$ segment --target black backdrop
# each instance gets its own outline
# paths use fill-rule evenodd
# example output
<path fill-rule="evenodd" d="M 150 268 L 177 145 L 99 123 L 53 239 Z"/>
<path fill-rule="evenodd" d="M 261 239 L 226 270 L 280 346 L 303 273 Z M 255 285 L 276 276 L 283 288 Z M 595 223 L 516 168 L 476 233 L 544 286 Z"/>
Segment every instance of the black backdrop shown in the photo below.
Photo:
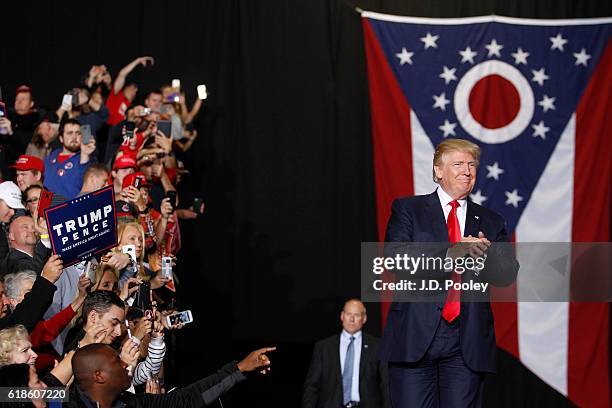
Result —
<path fill-rule="evenodd" d="M 200 194 L 206 201 L 206 215 L 198 221 L 182 225 L 184 240 L 179 262 L 183 308 L 191 308 L 197 321 L 182 333 L 172 347 L 175 355 L 171 378 L 182 384 L 209 372 L 223 362 L 262 344 L 278 344 L 273 376 L 243 383 L 224 400 L 224 406 L 298 406 L 313 341 L 338 331 L 338 315 L 343 299 L 359 294 L 359 243 L 376 239 L 368 97 L 360 18 L 350 3 L 340 0 L 283 1 L 279 0 L 199 1 L 12 2 L 2 7 L 2 45 L 0 49 L 0 81 L 6 100 L 12 104 L 14 88 L 25 82 L 33 87 L 38 105 L 56 109 L 63 93 L 82 77 L 92 64 L 106 63 L 114 77 L 120 68 L 136 56 L 153 55 L 157 61 L 151 70 L 138 68 L 132 77 L 140 83 L 140 99 L 146 91 L 179 77 L 191 101 L 197 84 L 205 82 L 211 94 L 196 124 L 201 134 L 185 161 L 193 175 L 183 183 L 183 203 Z M 523 0 L 519 1 L 358 1 L 353 4 L 368 10 L 415 16 L 448 17 L 494 14 L 531 18 L 599 17 L 612 15 L 612 3 L 606 1 Z M 562 401 L 553 393 L 542 393 L 539 382 L 521 370 L 513 360 L 502 354 L 499 362 L 507 374 L 500 380 L 491 380 L 487 398 L 491 406 L 559 405 Z M 379 334 L 380 319 L 377 305 L 369 304 L 368 331 Z"/>

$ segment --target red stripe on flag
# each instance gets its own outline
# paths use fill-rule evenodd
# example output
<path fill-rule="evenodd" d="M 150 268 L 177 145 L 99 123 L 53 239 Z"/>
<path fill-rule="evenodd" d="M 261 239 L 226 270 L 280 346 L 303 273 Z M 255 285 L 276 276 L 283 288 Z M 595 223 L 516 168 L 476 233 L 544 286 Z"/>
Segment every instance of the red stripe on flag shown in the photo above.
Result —
<path fill-rule="evenodd" d="M 612 115 L 612 95 L 610 91 L 612 82 L 612 41 L 609 41 L 606 50 L 602 56 L 576 111 L 576 128 L 572 242 L 603 242 L 610 241 L 611 175 L 612 140 L 608 129 Z M 568 398 L 579 406 L 600 407 L 610 407 L 608 340 L 609 336 L 609 303 L 571 303 L 569 313 L 568 368 Z"/>
<path fill-rule="evenodd" d="M 517 299 L 517 294 L 516 282 L 506 287 L 491 287 L 491 299 L 507 299 L 510 301 L 504 302 L 491 302 L 492 309 L 495 317 L 494 322 L 497 346 L 505 350 L 511 354 L 516 358 L 520 360 L 518 341 L 518 318 L 517 305 L 516 301 L 513 302 L 509 299 Z M 511 241 L 516 243 L 516 237 L 513 233 Z"/>
<path fill-rule="evenodd" d="M 384 240 L 386 226 L 390 215 L 391 204 L 393 200 L 399 197 L 413 195 L 414 191 L 412 159 L 412 149 L 410 115 L 410 107 L 387 61 L 379 42 L 368 21 L 364 17 L 363 24 L 368 77 L 371 113 L 375 179 L 377 206 L 377 220 L 379 240 Z"/>
<path fill-rule="evenodd" d="M 518 323 L 517 306 L 516 302 L 492 302 L 491 304 L 495 318 L 494 322 L 497 345 L 511 354 L 516 358 L 520 360 L 518 342 Z M 492 298 L 507 299 L 516 298 L 516 283 L 504 288 L 491 287 Z"/>
<path fill-rule="evenodd" d="M 412 160 L 412 146 L 410 116 L 410 107 L 388 63 L 376 36 L 367 20 L 363 18 L 363 26 L 368 75 L 372 128 L 373 155 L 376 195 L 377 221 L 379 241 L 384 241 L 386 227 L 390 214 L 392 200 L 399 197 L 413 195 L 414 191 Z M 381 320 L 383 327 L 386 323 L 386 317 L 390 306 L 391 294 L 383 293 L 381 308 Z M 386 273 L 382 276 L 385 281 L 392 281 L 393 277 Z"/>

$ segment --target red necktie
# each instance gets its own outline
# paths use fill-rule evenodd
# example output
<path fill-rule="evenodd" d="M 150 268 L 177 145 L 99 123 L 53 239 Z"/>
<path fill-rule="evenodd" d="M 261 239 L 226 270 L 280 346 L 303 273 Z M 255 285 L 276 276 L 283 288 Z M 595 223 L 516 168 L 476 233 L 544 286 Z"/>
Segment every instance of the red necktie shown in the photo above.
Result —
<path fill-rule="evenodd" d="M 456 319 L 460 313 L 460 291 L 452 287 L 448 292 L 446 301 L 442 311 L 442 317 L 449 323 Z M 461 234 L 460 225 L 457 216 L 457 210 L 459 203 L 456 199 L 449 203 L 452 208 L 448 216 L 447 223 L 448 235 L 450 243 L 453 244 L 461 240 Z M 453 283 L 461 283 L 461 276 L 453 271 L 452 276 Z"/>

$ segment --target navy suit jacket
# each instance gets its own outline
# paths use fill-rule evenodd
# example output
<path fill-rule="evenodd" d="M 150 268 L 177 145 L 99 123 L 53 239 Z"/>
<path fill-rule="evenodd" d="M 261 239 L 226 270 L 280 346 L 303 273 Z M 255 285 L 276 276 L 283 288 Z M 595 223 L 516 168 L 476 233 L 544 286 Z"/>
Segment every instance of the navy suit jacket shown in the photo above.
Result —
<path fill-rule="evenodd" d="M 422 359 L 432 341 L 441 317 L 441 312 L 446 295 L 431 302 L 394 302 L 391 306 L 380 347 L 381 360 L 393 362 L 415 363 Z M 437 193 L 398 199 L 393 203 L 391 216 L 386 231 L 386 242 L 449 242 L 445 218 Z M 461 302 L 460 321 L 460 339 L 462 354 L 466 365 L 472 370 L 482 372 L 495 372 L 496 346 L 492 312 L 489 301 L 488 289 L 479 302 Z M 507 286 L 515 280 L 519 266 L 509 246 L 493 245 L 488 250 L 484 270 L 477 276 L 468 270 L 463 276 L 463 281 L 470 279 L 489 283 L 496 286 Z M 468 200 L 464 236 L 471 235 L 477 237 L 481 230 L 491 242 L 507 242 L 508 238 L 503 218 L 498 214 Z"/>

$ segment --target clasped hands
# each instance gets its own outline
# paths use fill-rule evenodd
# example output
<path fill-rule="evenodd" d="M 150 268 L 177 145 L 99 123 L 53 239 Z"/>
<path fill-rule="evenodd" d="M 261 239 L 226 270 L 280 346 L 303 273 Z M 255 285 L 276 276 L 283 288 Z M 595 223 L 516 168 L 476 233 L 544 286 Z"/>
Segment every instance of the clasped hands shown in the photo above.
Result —
<path fill-rule="evenodd" d="M 461 258 L 467 256 L 475 259 L 480 257 L 484 257 L 491 244 L 491 242 L 487 239 L 482 231 L 480 231 L 477 238 L 470 235 L 466 237 L 462 237 L 461 241 L 454 244 L 448 249 L 447 254 L 450 257 L 454 259 Z"/>

